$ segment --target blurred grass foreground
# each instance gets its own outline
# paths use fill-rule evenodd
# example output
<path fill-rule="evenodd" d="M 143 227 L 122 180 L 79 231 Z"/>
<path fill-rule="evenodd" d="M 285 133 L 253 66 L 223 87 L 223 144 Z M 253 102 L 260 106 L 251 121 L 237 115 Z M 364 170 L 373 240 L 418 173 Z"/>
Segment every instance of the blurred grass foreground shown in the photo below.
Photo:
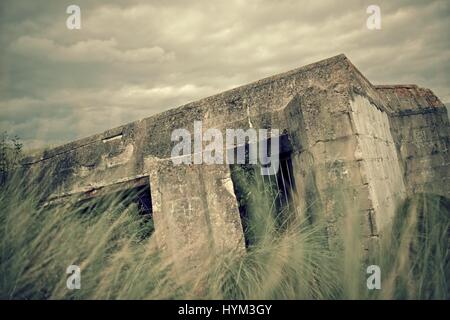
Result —
<path fill-rule="evenodd" d="M 346 220 L 346 229 L 339 241 L 339 249 L 331 249 L 326 233 L 326 223 L 319 218 L 313 220 L 286 213 L 281 215 L 274 213 L 271 197 L 258 187 L 258 182 L 248 184 L 243 192 L 249 209 L 244 225 L 246 237 L 250 240 L 246 251 L 220 253 L 210 252 L 200 266 L 191 269 L 186 265 L 182 271 L 177 267 L 184 254 L 172 256 L 160 252 L 152 235 L 153 227 L 151 219 L 141 213 L 136 204 L 121 197 L 107 197 L 95 203 L 70 203 L 54 206 L 43 206 L 40 202 L 42 185 L 37 184 L 34 189 L 24 189 L 23 177 L 13 175 L 1 186 L 0 205 L 0 298 L 5 299 L 318 299 L 449 299 L 449 222 L 450 200 L 434 195 L 418 194 L 408 199 L 398 208 L 396 216 L 390 227 L 378 240 L 377 249 L 365 254 L 361 250 L 360 223 L 355 218 L 355 208 L 343 198 L 339 207 L 341 217 Z M 77 264 L 81 270 L 81 289 L 69 290 L 66 285 L 67 278 L 66 267 Z M 369 276 L 366 271 L 367 265 L 378 265 L 381 271 L 381 289 L 369 290 L 366 284 Z M 309 213 L 319 217 L 321 212 Z"/>

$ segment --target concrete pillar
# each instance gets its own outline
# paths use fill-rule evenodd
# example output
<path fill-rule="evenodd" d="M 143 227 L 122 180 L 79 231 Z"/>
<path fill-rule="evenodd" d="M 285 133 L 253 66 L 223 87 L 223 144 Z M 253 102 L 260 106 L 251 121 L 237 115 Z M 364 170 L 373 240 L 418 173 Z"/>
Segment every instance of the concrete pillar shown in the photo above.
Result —
<path fill-rule="evenodd" d="M 245 250 L 243 231 L 239 212 L 228 165 L 174 165 L 170 159 L 162 160 L 154 158 L 147 158 L 145 162 L 145 169 L 149 173 L 156 241 L 159 247 L 184 263 L 188 260 L 194 264 L 201 264 L 203 260 L 213 254 L 221 255 L 225 252 L 234 251 L 240 252 Z"/>

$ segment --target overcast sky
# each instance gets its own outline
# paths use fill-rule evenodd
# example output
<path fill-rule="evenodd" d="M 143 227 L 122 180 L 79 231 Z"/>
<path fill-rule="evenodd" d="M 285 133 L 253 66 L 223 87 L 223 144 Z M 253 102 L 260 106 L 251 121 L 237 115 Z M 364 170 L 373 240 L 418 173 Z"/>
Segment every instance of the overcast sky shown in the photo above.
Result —
<path fill-rule="evenodd" d="M 373 84 L 413 83 L 430 88 L 445 102 L 450 102 L 450 1 L 376 1 L 349 0 L 345 1 L 268 1 L 237 0 L 175 1 L 136 1 L 132 0 L 96 1 L 44 1 L 0 0 L 0 129 L 20 135 L 28 148 L 58 144 L 83 137 L 187 103 L 258 79 L 285 71 L 344 52 Z M 66 26 L 66 8 L 73 3 L 81 7 L 81 30 L 69 30 Z M 368 30 L 366 7 L 375 3 L 381 7 L 382 30 Z"/>

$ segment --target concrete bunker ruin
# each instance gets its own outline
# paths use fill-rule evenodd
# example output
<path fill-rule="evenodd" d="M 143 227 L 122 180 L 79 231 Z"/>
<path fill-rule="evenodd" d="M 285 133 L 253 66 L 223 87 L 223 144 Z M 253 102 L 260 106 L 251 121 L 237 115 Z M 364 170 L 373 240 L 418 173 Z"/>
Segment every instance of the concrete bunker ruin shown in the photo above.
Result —
<path fill-rule="evenodd" d="M 337 200 L 331 190 L 339 188 L 359 211 L 364 222 L 363 246 L 369 251 L 371 241 L 375 240 L 392 218 L 399 202 L 409 195 L 419 192 L 428 192 L 450 197 L 449 182 L 449 123 L 445 106 L 430 90 L 411 85 L 376 86 L 370 83 L 343 54 L 240 87 L 46 151 L 23 160 L 22 166 L 29 174 L 46 175 L 51 183 L 44 200 L 48 203 L 55 203 L 74 196 L 81 200 L 130 189 L 141 190 L 145 195 L 142 204 L 154 220 L 156 241 L 163 248 L 175 251 L 183 249 L 194 252 L 196 244 L 200 238 L 217 251 L 244 248 L 248 240 L 244 238 L 245 224 L 241 218 L 245 209 L 240 206 L 237 182 L 232 178 L 235 167 L 228 165 L 173 165 L 170 160 L 172 146 L 171 135 L 173 130 L 181 128 L 193 129 L 194 121 L 202 121 L 205 128 L 216 128 L 224 132 L 228 128 L 244 129 L 253 128 L 279 128 L 283 142 L 281 171 L 270 178 L 278 188 L 278 211 L 290 206 L 300 214 L 306 214 L 313 198 L 319 200 L 328 223 L 328 236 L 332 239 L 340 230 L 340 220 L 332 214 Z"/>

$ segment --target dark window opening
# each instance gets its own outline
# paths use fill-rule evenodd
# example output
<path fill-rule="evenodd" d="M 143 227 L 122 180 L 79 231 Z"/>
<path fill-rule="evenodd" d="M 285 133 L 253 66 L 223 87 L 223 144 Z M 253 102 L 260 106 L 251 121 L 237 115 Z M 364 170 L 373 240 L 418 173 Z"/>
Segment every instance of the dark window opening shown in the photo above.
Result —
<path fill-rule="evenodd" d="M 248 157 L 249 145 L 245 146 L 246 164 L 230 164 L 231 177 L 233 181 L 234 189 L 238 204 L 246 247 L 250 247 L 258 242 L 266 227 L 264 224 L 266 220 L 267 215 L 271 215 L 274 219 L 275 223 L 275 228 L 280 231 L 284 229 L 291 213 L 295 211 L 292 199 L 295 188 L 295 183 L 292 169 L 291 150 L 289 139 L 287 135 L 282 135 L 280 139 L 279 168 L 276 174 L 263 176 L 261 173 L 261 165 L 248 163 Z"/>
<path fill-rule="evenodd" d="M 82 215 L 86 215 L 99 216 L 107 211 L 119 214 L 133 206 L 134 206 L 139 216 L 139 223 L 140 225 L 138 237 L 142 239 L 149 237 L 153 233 L 154 229 L 152 215 L 152 205 L 149 180 L 147 176 L 142 178 L 95 189 L 88 192 L 78 195 L 75 206 L 78 208 L 78 212 Z"/>
<path fill-rule="evenodd" d="M 280 154 L 280 160 L 279 167 L 278 171 L 276 175 L 268 176 L 263 176 L 274 189 L 274 202 L 276 209 L 277 214 L 283 216 L 284 211 L 289 210 L 292 205 L 292 197 L 295 190 L 295 186 L 294 177 L 292 173 L 292 164 L 291 153 Z"/>
<path fill-rule="evenodd" d="M 102 187 L 96 188 L 82 194 L 77 194 L 77 202 L 80 204 L 88 204 L 94 207 L 101 207 L 104 209 L 109 206 L 114 205 L 125 208 L 133 204 L 137 205 L 138 212 L 143 215 L 152 213 L 152 208 L 149 181 L 148 177 L 142 177 L 142 178 L 114 184 Z"/>

